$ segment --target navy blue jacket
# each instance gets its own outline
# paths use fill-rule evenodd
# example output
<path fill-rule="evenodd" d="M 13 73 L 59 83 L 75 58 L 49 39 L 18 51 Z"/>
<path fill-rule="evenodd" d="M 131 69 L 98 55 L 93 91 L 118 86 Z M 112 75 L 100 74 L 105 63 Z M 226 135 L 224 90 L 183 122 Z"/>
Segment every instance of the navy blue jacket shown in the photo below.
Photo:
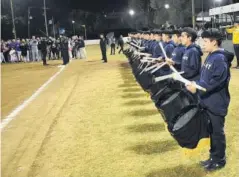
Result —
<path fill-rule="evenodd" d="M 181 71 L 181 65 L 183 56 L 185 51 L 185 47 L 181 44 L 179 44 L 174 50 L 172 54 L 172 59 L 175 63 L 175 65 L 174 65 L 177 70 L 180 71 Z"/>
<path fill-rule="evenodd" d="M 172 54 L 175 48 L 175 45 L 173 41 L 168 41 L 170 42 L 164 43 L 164 49 L 168 58 L 171 58 L 172 56 Z M 168 65 L 166 65 L 160 69 L 160 74 L 162 75 L 166 75 L 171 73 L 171 71 Z M 165 58 L 165 57 L 162 53 L 163 58 Z"/>
<path fill-rule="evenodd" d="M 172 58 L 172 54 L 176 46 L 175 45 L 173 41 L 168 41 L 170 42 L 166 42 L 164 45 L 164 49 L 168 58 Z"/>
<path fill-rule="evenodd" d="M 149 49 L 148 53 L 153 54 L 154 46 L 156 45 L 156 41 L 152 41 L 152 39 L 149 43 Z"/>
<path fill-rule="evenodd" d="M 203 54 L 201 50 L 200 46 L 193 44 L 191 44 L 191 45 L 187 47 L 184 53 L 181 65 L 181 70 L 184 71 L 184 74 L 181 75 L 187 79 L 192 80 L 198 80 L 200 76 L 201 62 L 201 57 Z"/>
<path fill-rule="evenodd" d="M 152 57 L 155 58 L 157 58 L 163 55 L 162 52 L 162 51 L 159 45 L 159 42 L 161 42 L 163 45 L 164 47 L 164 43 L 161 41 L 157 41 L 156 40 L 156 45 L 154 47 L 153 53 Z"/>
<path fill-rule="evenodd" d="M 230 73 L 231 57 L 233 58 L 234 56 L 232 53 L 230 57 L 226 55 L 224 50 L 219 50 L 209 54 L 202 68 L 201 73 L 200 80 L 196 81 L 197 84 L 205 88 L 208 91 L 204 92 L 198 91 L 199 99 L 202 106 L 215 115 L 222 116 L 226 116 L 228 109 L 228 108 L 230 101 L 230 96 L 228 88 L 229 86 L 230 77 Z"/>
<path fill-rule="evenodd" d="M 144 52 L 148 53 L 149 51 L 149 47 L 150 41 L 148 40 L 143 40 L 143 44 L 142 42 L 143 46 L 144 48 L 145 46 L 145 51 Z"/>

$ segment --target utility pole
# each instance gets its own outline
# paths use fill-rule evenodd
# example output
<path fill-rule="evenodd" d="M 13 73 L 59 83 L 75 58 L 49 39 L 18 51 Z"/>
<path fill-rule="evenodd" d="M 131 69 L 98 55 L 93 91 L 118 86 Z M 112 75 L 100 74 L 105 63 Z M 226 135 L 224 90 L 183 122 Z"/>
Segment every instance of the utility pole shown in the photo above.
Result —
<path fill-rule="evenodd" d="M 30 39 L 31 38 L 30 34 L 31 36 L 30 29 L 30 22 L 31 18 L 30 14 L 31 12 L 30 11 L 32 7 L 28 7 L 28 38 Z"/>
<path fill-rule="evenodd" d="M 13 31 L 12 31 L 14 35 L 15 40 L 17 38 L 15 24 L 15 20 L 14 13 L 12 0 L 10 0 L 11 11 L 12 17 L 12 21 Z"/>
<path fill-rule="evenodd" d="M 192 19 L 193 29 L 195 29 L 195 0 L 192 0 Z"/>
<path fill-rule="evenodd" d="M 54 18 L 52 16 L 52 21 L 53 33 L 55 39 L 55 29 L 54 22 Z"/>
<path fill-rule="evenodd" d="M 49 36 L 48 33 L 48 27 L 47 18 L 46 9 L 46 5 L 45 0 L 43 0 L 44 6 L 44 10 L 45 24 L 46 32 L 47 38 Z"/>
<path fill-rule="evenodd" d="M 202 0 L 202 23 L 204 26 L 204 0 Z"/>

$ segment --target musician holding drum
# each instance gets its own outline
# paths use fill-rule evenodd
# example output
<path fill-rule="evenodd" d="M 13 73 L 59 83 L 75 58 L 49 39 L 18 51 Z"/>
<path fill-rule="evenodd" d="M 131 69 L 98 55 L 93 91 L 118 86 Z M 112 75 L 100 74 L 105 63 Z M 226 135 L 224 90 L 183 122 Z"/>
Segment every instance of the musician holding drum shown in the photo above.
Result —
<path fill-rule="evenodd" d="M 185 46 L 182 45 L 181 40 L 181 35 L 182 31 L 180 28 L 179 30 L 175 30 L 171 33 L 173 33 L 172 38 L 173 41 L 176 46 L 176 47 L 173 52 L 172 55 L 172 59 L 170 59 L 166 58 L 166 62 L 167 60 L 168 64 L 170 64 L 174 65 L 177 70 L 180 71 L 181 71 L 181 66 L 182 60 L 185 50 Z"/>
<path fill-rule="evenodd" d="M 201 63 L 201 57 L 203 54 L 201 50 L 200 46 L 199 46 L 195 44 L 194 43 L 197 37 L 197 34 L 195 30 L 189 27 L 184 27 L 181 34 L 181 39 L 182 43 L 186 48 L 186 49 L 183 56 L 181 66 L 182 71 L 184 71 L 184 74 L 182 74 L 183 77 L 189 80 L 196 80 L 198 79 L 200 75 Z"/>
<path fill-rule="evenodd" d="M 209 116 L 211 123 L 212 131 L 211 129 L 210 136 L 211 143 L 210 152 L 210 156 L 208 160 L 199 163 L 208 171 L 214 171 L 224 167 L 226 163 L 225 148 L 226 150 L 226 141 L 224 131 L 224 127 L 225 117 L 227 113 L 230 100 L 229 88 L 230 74 L 230 70 L 231 62 L 234 56 L 230 53 L 220 48 L 222 41 L 222 36 L 218 29 L 210 29 L 203 32 L 202 36 L 204 43 L 204 47 L 205 51 L 209 53 L 203 66 L 202 66 L 200 79 L 196 81 L 186 85 L 187 89 L 192 93 L 197 94 L 199 98 L 200 105 L 205 109 Z M 201 86 L 205 88 L 206 92 L 196 90 L 196 84 Z"/>

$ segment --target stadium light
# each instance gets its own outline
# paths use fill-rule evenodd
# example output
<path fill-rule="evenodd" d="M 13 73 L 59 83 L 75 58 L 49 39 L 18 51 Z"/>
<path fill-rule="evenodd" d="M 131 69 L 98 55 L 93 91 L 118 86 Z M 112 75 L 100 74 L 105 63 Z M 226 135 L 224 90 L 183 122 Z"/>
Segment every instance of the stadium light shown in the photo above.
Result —
<path fill-rule="evenodd" d="M 165 7 L 167 9 L 171 8 L 170 7 L 169 4 L 165 4 L 164 8 Z"/>
<path fill-rule="evenodd" d="M 130 9 L 132 10 L 129 10 L 129 13 L 132 17 L 135 13 L 134 10 Z"/>

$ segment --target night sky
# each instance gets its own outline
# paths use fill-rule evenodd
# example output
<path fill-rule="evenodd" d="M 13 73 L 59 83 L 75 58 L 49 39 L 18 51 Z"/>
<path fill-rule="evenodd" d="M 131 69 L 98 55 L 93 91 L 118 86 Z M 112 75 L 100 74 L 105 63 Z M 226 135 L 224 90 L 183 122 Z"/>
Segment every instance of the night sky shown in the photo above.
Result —
<path fill-rule="evenodd" d="M 69 1 L 63 0 L 49 0 L 51 1 L 58 7 L 73 9 L 80 9 L 89 11 L 94 12 L 102 12 L 102 11 L 106 12 L 119 11 L 120 11 L 126 7 L 127 7 L 128 3 L 127 0 L 67 0 Z"/>
<path fill-rule="evenodd" d="M 59 24 L 59 27 L 65 27 L 71 30 L 72 26 L 71 21 L 74 17 L 69 16 L 73 12 L 71 11 L 78 9 L 94 13 L 95 14 L 99 14 L 104 15 L 113 12 L 124 12 L 128 10 L 128 0 L 46 0 L 46 5 L 49 9 L 47 10 L 47 14 L 48 20 L 54 17 L 55 23 Z M 16 22 L 16 27 L 18 36 L 27 36 L 27 15 L 28 15 L 27 11 L 28 7 L 37 7 L 31 10 L 31 15 L 33 18 L 31 21 L 31 32 L 34 34 L 43 34 L 39 31 L 44 31 L 45 27 L 44 27 L 43 4 L 43 0 L 12 0 L 14 8 L 15 17 L 21 17 L 23 20 L 21 24 Z M 2 36 L 5 36 L 7 38 L 12 37 L 11 11 L 10 7 L 9 0 L 1 0 L 1 11 L 2 9 L 1 15 L 8 15 L 8 21 L 4 23 L 2 20 Z M 222 0 L 222 5 L 226 5 L 226 3 L 239 2 L 239 0 Z M 206 8 L 206 2 L 212 2 L 216 0 L 204 0 L 205 4 L 205 10 L 210 7 Z M 80 21 L 80 18 L 77 20 Z M 194 1 L 198 2 L 197 0 Z"/>

